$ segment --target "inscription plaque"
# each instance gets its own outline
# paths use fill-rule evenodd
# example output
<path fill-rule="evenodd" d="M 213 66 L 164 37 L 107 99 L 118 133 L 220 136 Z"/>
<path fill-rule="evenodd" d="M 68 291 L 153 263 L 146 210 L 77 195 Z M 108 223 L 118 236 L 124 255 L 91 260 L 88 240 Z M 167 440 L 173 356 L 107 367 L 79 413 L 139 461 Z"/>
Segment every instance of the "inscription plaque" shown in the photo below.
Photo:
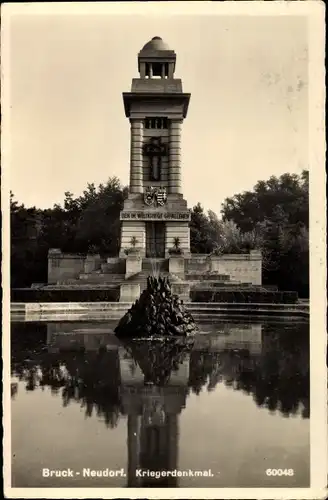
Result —
<path fill-rule="evenodd" d="M 191 217 L 190 212 L 161 212 L 139 211 L 125 211 L 120 213 L 120 220 L 151 220 L 155 221 L 157 220 L 166 221 L 164 220 L 171 221 L 190 221 Z"/>

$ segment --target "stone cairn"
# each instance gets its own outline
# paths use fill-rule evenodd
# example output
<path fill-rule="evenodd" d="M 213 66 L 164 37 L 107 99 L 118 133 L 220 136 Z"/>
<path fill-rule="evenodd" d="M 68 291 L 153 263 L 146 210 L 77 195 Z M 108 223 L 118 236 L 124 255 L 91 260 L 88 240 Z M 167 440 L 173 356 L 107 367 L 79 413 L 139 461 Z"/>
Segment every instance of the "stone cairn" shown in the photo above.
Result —
<path fill-rule="evenodd" d="M 170 282 L 167 278 L 157 278 L 151 276 L 147 278 L 147 286 L 139 298 L 122 318 L 115 329 L 116 335 L 121 338 L 160 338 L 187 337 L 192 335 L 196 332 L 197 328 L 191 315 L 185 310 L 182 299 L 181 301 L 178 296 L 172 294 Z"/>

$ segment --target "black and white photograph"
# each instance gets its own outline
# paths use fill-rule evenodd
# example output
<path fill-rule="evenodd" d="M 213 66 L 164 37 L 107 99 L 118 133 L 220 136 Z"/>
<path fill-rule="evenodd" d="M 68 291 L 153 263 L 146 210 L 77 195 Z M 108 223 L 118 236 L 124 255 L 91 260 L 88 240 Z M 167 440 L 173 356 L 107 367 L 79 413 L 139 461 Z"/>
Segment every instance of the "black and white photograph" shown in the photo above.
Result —
<path fill-rule="evenodd" d="M 326 497 L 327 463 L 326 269 L 324 99 L 324 3 L 315 1 L 179 2 L 46 3 L 4 4 L 2 11 L 2 104 L 3 336 L 5 497 L 10 498 L 268 498 L 310 499 Z"/>

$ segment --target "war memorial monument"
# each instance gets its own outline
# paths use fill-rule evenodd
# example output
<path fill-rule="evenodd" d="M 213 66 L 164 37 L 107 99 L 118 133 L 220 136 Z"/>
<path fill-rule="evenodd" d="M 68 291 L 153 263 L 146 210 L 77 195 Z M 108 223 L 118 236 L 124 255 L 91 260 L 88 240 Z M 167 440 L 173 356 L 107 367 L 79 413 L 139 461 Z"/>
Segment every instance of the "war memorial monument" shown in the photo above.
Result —
<path fill-rule="evenodd" d="M 131 91 L 122 93 L 125 113 L 131 125 L 129 193 L 120 216 L 121 222 L 120 253 L 115 259 L 97 255 L 79 255 L 62 253 L 60 249 L 50 249 L 48 259 L 48 289 L 81 288 L 116 289 L 120 302 L 133 302 L 146 286 L 147 277 L 151 275 L 169 277 L 174 292 L 188 302 L 191 290 L 210 289 L 216 286 L 232 288 L 243 286 L 262 287 L 262 259 L 260 251 L 252 251 L 247 254 L 203 255 L 190 253 L 190 231 L 189 226 L 191 214 L 183 194 L 181 179 L 182 160 L 181 137 L 183 122 L 187 118 L 190 94 L 183 91 L 181 79 L 175 77 L 176 55 L 160 37 L 153 37 L 138 53 L 138 65 L 139 77 L 132 80 Z"/>

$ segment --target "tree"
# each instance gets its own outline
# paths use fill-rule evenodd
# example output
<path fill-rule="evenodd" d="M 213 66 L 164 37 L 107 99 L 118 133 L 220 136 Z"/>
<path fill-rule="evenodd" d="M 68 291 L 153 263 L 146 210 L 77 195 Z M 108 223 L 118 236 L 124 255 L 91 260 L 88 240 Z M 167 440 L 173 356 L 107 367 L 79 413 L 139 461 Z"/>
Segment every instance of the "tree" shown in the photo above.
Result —
<path fill-rule="evenodd" d="M 210 253 L 213 249 L 213 243 L 211 239 L 211 229 L 210 225 L 209 220 L 203 209 L 202 205 L 199 203 L 193 207 L 191 214 L 190 232 L 191 248 L 191 253 Z"/>
<path fill-rule="evenodd" d="M 279 178 L 273 176 L 267 181 L 259 181 L 255 186 L 253 191 L 248 191 L 234 196 L 225 200 L 221 210 L 223 220 L 233 220 L 243 232 L 251 231 L 259 224 L 269 220 L 276 223 L 283 224 L 290 224 L 308 227 L 309 222 L 308 218 L 309 210 L 309 186 L 308 171 L 303 171 L 301 175 L 291 174 L 284 174 Z"/>
<path fill-rule="evenodd" d="M 303 171 L 300 176 L 293 174 L 284 174 L 280 178 L 272 177 L 267 181 L 260 181 L 255 185 L 254 190 L 239 194 L 224 201 L 222 209 L 223 220 L 233 222 L 244 235 L 253 233 L 256 237 L 263 254 L 263 284 L 275 284 L 282 290 L 297 290 L 302 297 L 308 297 L 309 289 L 309 180 L 308 171 Z"/>
<path fill-rule="evenodd" d="M 97 191 L 92 184 L 88 186 L 88 191 L 84 191 L 84 197 L 79 199 L 79 205 L 83 208 L 78 219 L 76 226 L 76 243 L 79 248 L 84 251 L 90 251 L 91 245 L 93 251 L 99 253 L 104 253 L 110 256 L 114 256 L 118 254 L 120 241 L 120 212 L 123 207 L 123 202 L 127 195 L 127 189 L 122 187 L 118 179 L 115 177 L 109 179 L 106 185 L 100 184 Z"/>
<path fill-rule="evenodd" d="M 218 217 L 213 211 L 209 210 L 206 215 L 201 205 L 197 204 L 193 209 L 191 216 L 190 234 L 191 240 L 191 249 L 192 253 L 213 253 L 219 255 L 223 253 L 244 253 L 256 248 L 260 248 L 261 244 L 261 239 L 259 231 L 253 230 L 246 233 L 243 233 L 236 223 L 230 220 L 222 221 Z"/>
<path fill-rule="evenodd" d="M 117 255 L 119 247 L 120 222 L 119 217 L 120 211 L 123 207 L 123 202 L 127 195 L 127 188 L 122 187 L 119 180 L 115 177 L 111 177 L 106 184 L 100 184 L 97 189 L 94 184 L 88 184 L 82 195 L 75 198 L 72 193 L 66 191 L 63 206 L 56 205 L 52 208 L 41 210 L 34 207 L 28 209 L 18 203 L 11 194 L 10 208 L 11 214 L 11 287 L 29 286 L 34 282 L 47 282 L 47 256 L 49 248 L 60 248 L 63 252 L 80 253 L 86 253 L 90 250 L 108 255 Z"/>
<path fill-rule="evenodd" d="M 39 244 L 39 240 L 41 228 L 41 211 L 33 207 L 28 209 L 22 204 L 20 205 L 14 198 L 13 193 L 10 193 L 10 214 L 11 236 L 11 287 L 28 286 L 31 284 L 30 277 L 34 275 L 34 281 L 44 281 L 45 276 L 44 271 L 44 266 L 39 264 L 43 261 L 42 247 Z"/>
<path fill-rule="evenodd" d="M 219 229 L 217 242 L 215 242 L 216 246 L 214 250 L 214 253 L 219 255 L 229 253 L 247 253 L 251 250 L 257 249 L 261 249 L 262 243 L 262 238 L 259 231 L 254 230 L 243 233 L 237 225 L 232 221 L 219 221 Z"/>

